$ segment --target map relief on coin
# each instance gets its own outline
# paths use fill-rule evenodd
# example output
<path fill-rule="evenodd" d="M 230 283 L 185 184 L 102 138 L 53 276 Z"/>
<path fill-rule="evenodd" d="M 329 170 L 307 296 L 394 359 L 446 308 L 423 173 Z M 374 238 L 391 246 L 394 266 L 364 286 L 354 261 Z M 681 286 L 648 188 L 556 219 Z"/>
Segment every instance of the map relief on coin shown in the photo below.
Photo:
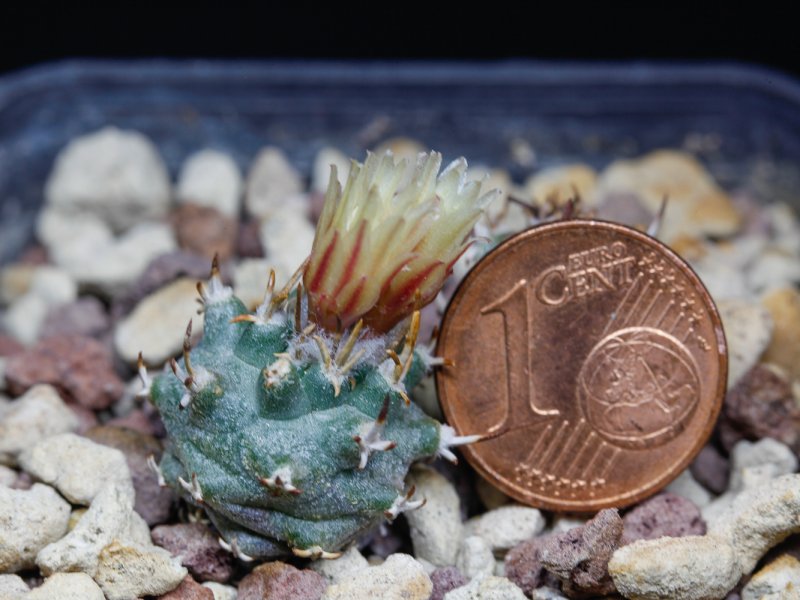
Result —
<path fill-rule="evenodd" d="M 468 459 L 497 486 L 518 499 L 543 507 L 582 510 L 631 503 L 659 488 L 679 473 L 705 441 L 720 407 L 726 366 L 724 340 L 716 311 L 698 279 L 678 257 L 647 236 L 620 226 L 594 221 L 571 221 L 540 227 L 512 239 L 493 252 L 464 280 L 447 311 L 438 352 L 456 362 L 437 377 L 442 407 L 460 432 L 492 433 L 492 438 L 465 451 Z"/>

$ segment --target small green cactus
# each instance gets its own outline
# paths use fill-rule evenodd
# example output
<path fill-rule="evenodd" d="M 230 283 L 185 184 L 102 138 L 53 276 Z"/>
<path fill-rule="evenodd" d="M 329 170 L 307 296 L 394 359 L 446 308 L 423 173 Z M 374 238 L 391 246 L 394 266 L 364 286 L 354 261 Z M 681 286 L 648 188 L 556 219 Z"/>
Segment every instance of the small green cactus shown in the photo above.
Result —
<path fill-rule="evenodd" d="M 439 360 L 417 344 L 420 306 L 434 297 L 467 243 L 466 238 L 488 197 L 479 198 L 479 184 L 466 182 L 463 158 L 437 177 L 440 155 L 421 156 L 412 181 L 398 190 L 406 164 L 370 155 L 363 166 L 354 162 L 344 193 L 339 187 L 334 171 L 311 255 L 281 292 L 275 290 L 274 273 L 270 275 L 265 301 L 252 314 L 221 280 L 215 263 L 209 284 L 198 284 L 205 321 L 203 340 L 190 349 L 191 323 L 187 329 L 182 361 L 171 361 L 171 370 L 151 379 L 139 363 L 146 393 L 160 410 L 170 443 L 156 472 L 191 504 L 202 507 L 223 536 L 223 543 L 240 557 L 271 557 L 292 552 L 298 556 L 331 557 L 361 533 L 425 502 L 403 483 L 411 463 L 439 455 L 454 460 L 450 447 L 476 441 L 480 436 L 456 436 L 453 429 L 434 420 L 409 401 L 407 393 Z"/>

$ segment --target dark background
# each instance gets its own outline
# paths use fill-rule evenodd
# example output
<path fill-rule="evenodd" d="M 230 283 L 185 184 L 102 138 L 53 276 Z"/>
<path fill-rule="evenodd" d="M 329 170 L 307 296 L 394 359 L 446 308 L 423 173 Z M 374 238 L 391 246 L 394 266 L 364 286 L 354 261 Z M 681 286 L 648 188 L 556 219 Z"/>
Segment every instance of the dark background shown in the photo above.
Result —
<path fill-rule="evenodd" d="M 696 2 L 692 4 L 642 2 L 594 3 L 528 1 L 515 3 L 491 2 L 460 6 L 452 1 L 419 5 L 397 1 L 305 3 L 286 0 L 281 2 L 241 3 L 230 2 L 163 4 L 140 2 L 51 3 L 32 2 L 4 5 L 0 22 L 0 74 L 46 61 L 80 57 L 115 58 L 155 57 L 241 58 L 480 59 L 527 58 L 589 60 L 733 60 L 765 65 L 800 77 L 800 37 L 789 9 L 768 3 Z"/>

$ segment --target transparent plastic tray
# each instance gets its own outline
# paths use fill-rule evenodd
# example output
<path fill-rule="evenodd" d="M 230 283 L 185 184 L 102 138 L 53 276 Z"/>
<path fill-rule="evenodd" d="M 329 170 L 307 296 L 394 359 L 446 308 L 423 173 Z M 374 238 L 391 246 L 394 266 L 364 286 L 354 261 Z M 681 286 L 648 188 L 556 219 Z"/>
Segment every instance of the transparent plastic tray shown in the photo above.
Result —
<path fill-rule="evenodd" d="M 464 154 L 471 162 L 506 167 L 521 179 L 530 169 L 513 162 L 512 144 L 523 140 L 534 150 L 537 167 L 579 160 L 600 167 L 617 158 L 633 156 L 661 146 L 693 149 L 725 186 L 767 185 L 769 196 L 795 202 L 800 185 L 800 84 L 788 77 L 761 68 L 731 64 L 682 65 L 533 63 L 523 62 L 473 64 L 456 63 L 180 62 L 74 62 L 45 65 L 0 78 L 0 263 L 9 260 L 31 239 L 36 211 L 41 204 L 43 185 L 57 151 L 75 136 L 109 124 L 142 131 L 154 140 L 174 173 L 187 155 L 208 145 L 231 153 L 244 169 L 262 145 L 280 145 L 298 168 L 308 173 L 315 153 L 330 144 L 357 158 L 380 139 L 401 135 L 412 137 L 452 158 Z"/>

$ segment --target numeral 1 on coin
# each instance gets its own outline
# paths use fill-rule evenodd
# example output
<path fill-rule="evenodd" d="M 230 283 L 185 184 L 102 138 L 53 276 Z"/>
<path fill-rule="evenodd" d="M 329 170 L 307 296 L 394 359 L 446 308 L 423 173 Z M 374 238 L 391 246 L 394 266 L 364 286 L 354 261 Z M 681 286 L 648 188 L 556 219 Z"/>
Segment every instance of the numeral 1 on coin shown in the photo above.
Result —
<path fill-rule="evenodd" d="M 490 431 L 502 430 L 512 426 L 518 426 L 536 420 L 537 416 L 554 416 L 559 414 L 559 410 L 539 408 L 536 403 L 536 386 L 532 376 L 535 370 L 531 368 L 531 348 L 528 313 L 527 279 L 520 279 L 513 288 L 496 301 L 481 308 L 481 315 L 497 312 L 502 315 L 504 323 L 504 346 L 507 380 L 507 397 L 506 417 L 502 423 L 491 428 Z"/>

